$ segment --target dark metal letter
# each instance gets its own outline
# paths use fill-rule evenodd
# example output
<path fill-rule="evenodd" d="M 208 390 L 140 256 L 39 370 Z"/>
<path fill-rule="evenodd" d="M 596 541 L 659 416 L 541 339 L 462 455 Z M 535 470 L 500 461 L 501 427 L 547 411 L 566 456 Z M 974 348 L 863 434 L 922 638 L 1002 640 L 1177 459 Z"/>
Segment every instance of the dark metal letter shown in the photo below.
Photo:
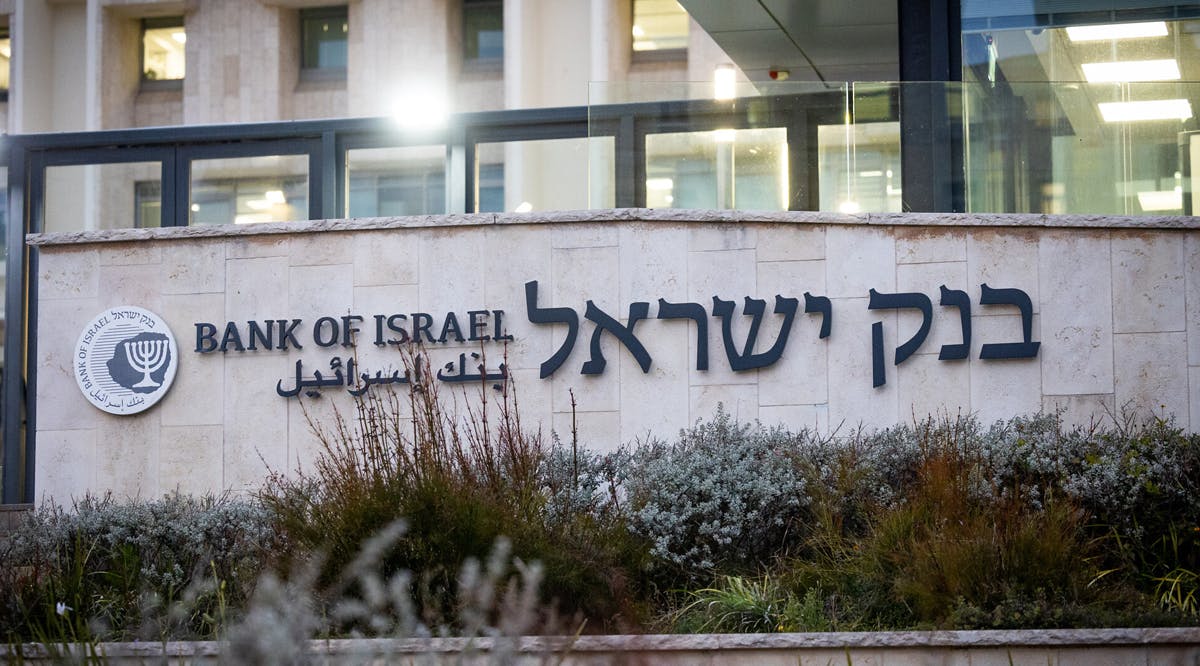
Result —
<path fill-rule="evenodd" d="M 578 333 L 579 325 L 578 315 L 573 309 L 564 307 L 552 308 L 541 308 L 537 307 L 538 291 L 538 281 L 529 281 L 525 285 L 527 312 L 527 317 L 531 323 L 540 324 L 550 324 L 559 323 L 568 325 L 567 336 L 561 346 L 552 357 L 542 363 L 540 367 L 540 378 L 545 378 L 551 375 L 563 364 L 573 348 Z"/>
<path fill-rule="evenodd" d="M 878 292 L 873 288 L 869 290 L 870 297 L 867 309 L 891 309 L 910 308 L 919 309 L 923 316 L 922 324 L 916 334 L 906 342 L 895 349 L 894 365 L 899 365 L 917 351 L 926 338 L 930 329 L 932 320 L 932 304 L 928 296 L 916 292 L 886 294 Z M 882 323 L 877 321 L 873 326 L 872 337 L 873 386 L 878 387 L 886 382 L 883 370 L 883 346 Z"/>
<path fill-rule="evenodd" d="M 823 296 L 813 296 L 808 292 L 804 292 L 805 306 L 804 313 L 819 313 L 823 315 L 819 338 L 822 339 L 829 337 L 831 332 L 832 310 L 830 298 Z"/>
<path fill-rule="evenodd" d="M 648 317 L 648 302 L 632 302 L 629 307 L 628 326 L 623 326 L 609 315 L 594 305 L 593 301 L 588 299 L 584 316 L 595 323 L 590 345 L 591 359 L 583 364 L 582 374 L 588 375 L 601 374 L 606 366 L 606 361 L 601 350 L 600 341 L 602 331 L 607 330 L 619 340 L 633 355 L 644 373 L 649 371 L 652 360 L 646 349 L 634 335 L 633 330 L 637 322 Z"/>
<path fill-rule="evenodd" d="M 992 289 L 985 282 L 981 287 L 981 305 L 994 305 L 998 304 L 1015 306 L 1021 311 L 1023 342 L 983 344 L 981 348 L 980 359 L 1011 359 L 1036 357 L 1041 342 L 1031 341 L 1032 305 L 1030 297 L 1023 290 L 1012 288 Z"/>
<path fill-rule="evenodd" d="M 942 345 L 939 355 L 939 360 L 955 360 L 968 358 L 971 344 L 971 324 L 969 295 L 964 291 L 947 289 L 945 285 L 940 285 L 940 306 L 953 306 L 959 308 L 962 337 L 962 343 L 954 345 Z"/>
<path fill-rule="evenodd" d="M 658 301 L 657 319 L 673 319 L 688 318 L 693 320 L 697 327 L 696 369 L 700 371 L 708 371 L 708 341 L 707 320 L 708 314 L 700 304 L 694 303 L 670 303 L 661 298 Z"/>
<path fill-rule="evenodd" d="M 744 347 L 740 353 L 735 348 L 732 333 L 732 320 L 735 303 L 713 296 L 713 316 L 722 318 L 722 331 L 724 347 L 732 369 L 738 371 L 766 367 L 778 361 L 786 344 L 799 304 L 798 299 L 776 295 L 775 300 L 774 313 L 786 315 L 775 343 L 768 351 L 756 354 L 752 353 L 766 307 L 766 301 L 745 297 L 742 315 L 749 315 L 753 317 Z"/>

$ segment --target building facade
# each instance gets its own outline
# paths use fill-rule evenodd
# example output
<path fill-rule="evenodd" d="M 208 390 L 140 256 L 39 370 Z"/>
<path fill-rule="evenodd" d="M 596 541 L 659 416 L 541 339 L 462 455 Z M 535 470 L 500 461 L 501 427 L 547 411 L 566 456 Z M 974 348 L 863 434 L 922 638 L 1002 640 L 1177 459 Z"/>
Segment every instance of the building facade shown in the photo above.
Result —
<path fill-rule="evenodd" d="M 480 379 L 512 370 L 541 426 L 559 431 L 575 413 L 607 448 L 646 433 L 668 434 L 724 404 L 738 416 L 822 429 L 887 425 L 928 413 L 974 412 L 985 419 L 1060 407 L 1080 423 L 1128 408 L 1200 420 L 1200 293 L 1191 163 L 1200 153 L 1194 108 L 1200 101 L 1200 3 L 976 3 L 666 0 L 374 0 L 31 1 L 0 2 L 7 24 L 0 50 L 7 63 L 7 232 L 3 474 L 5 502 L 113 489 L 126 494 L 249 487 L 266 472 L 310 460 L 314 444 L 304 425 L 304 386 L 338 369 L 328 348 L 366 346 L 334 334 L 375 337 L 358 362 L 383 372 L 393 326 L 450 354 L 445 377 L 468 376 L 454 358 L 475 353 L 474 318 L 493 323 L 491 356 L 513 354 L 504 371 L 479 369 Z M 124 306 L 157 313 L 176 336 L 173 367 L 156 345 L 124 346 L 133 407 L 177 367 L 179 386 L 142 414 L 107 414 L 100 393 L 70 360 L 87 332 Z M 281 346 L 292 329 L 309 335 L 307 346 Z"/>

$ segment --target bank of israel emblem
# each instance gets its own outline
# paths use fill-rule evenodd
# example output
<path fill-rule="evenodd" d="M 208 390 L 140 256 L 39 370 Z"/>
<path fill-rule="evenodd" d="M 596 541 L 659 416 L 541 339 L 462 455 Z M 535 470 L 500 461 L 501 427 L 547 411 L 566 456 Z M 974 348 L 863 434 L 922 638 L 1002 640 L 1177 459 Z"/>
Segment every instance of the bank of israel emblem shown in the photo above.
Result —
<path fill-rule="evenodd" d="M 75 378 L 86 399 L 94 406 L 110 414 L 127 415 L 139 413 L 153 406 L 168 392 L 176 373 L 179 355 L 175 340 L 165 321 L 155 314 L 139 307 L 122 305 L 110 308 L 93 319 L 81 333 L 72 358 Z"/>

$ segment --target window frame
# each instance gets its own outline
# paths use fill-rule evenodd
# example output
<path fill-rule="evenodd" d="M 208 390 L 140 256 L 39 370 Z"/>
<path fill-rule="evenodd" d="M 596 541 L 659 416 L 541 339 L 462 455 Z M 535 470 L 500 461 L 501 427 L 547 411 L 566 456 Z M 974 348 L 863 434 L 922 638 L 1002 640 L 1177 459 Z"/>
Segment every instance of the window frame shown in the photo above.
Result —
<path fill-rule="evenodd" d="M 461 20 L 462 38 L 461 55 L 464 70 L 475 71 L 502 71 L 504 59 L 503 50 L 503 17 L 504 5 L 503 0 L 463 0 L 461 8 Z M 468 52 L 468 16 L 473 9 L 489 9 L 498 8 L 500 13 L 501 23 L 500 31 L 502 36 L 501 51 L 500 56 L 471 56 Z M 476 40 L 476 51 L 478 51 L 478 40 Z"/>
<path fill-rule="evenodd" d="M 186 35 L 185 17 L 180 15 L 176 16 L 144 17 L 139 20 L 138 58 L 140 91 L 173 91 L 182 90 L 183 82 L 186 77 L 186 45 L 184 59 L 184 77 L 173 79 L 154 79 L 146 77 L 145 46 L 146 33 L 148 29 L 172 28 L 177 27 Z"/>
<path fill-rule="evenodd" d="M 301 8 L 297 13 L 299 25 L 298 46 L 299 52 L 298 56 L 299 75 L 300 81 L 341 81 L 347 79 L 348 64 L 338 67 L 306 66 L 306 22 L 313 20 L 319 20 L 335 18 L 341 18 L 346 24 L 345 38 L 348 61 L 349 31 L 349 5 L 343 4 Z"/>

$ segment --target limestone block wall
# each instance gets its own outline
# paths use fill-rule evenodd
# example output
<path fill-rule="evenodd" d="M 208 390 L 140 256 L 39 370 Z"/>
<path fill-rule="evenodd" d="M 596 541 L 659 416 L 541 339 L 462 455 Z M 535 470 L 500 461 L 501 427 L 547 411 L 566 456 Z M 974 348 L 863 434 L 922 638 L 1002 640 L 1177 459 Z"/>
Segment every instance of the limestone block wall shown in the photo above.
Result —
<path fill-rule="evenodd" d="M 510 342 L 437 342 L 424 344 L 434 370 L 457 365 L 460 354 L 483 353 L 489 373 L 504 362 L 527 426 L 566 435 L 575 421 L 584 445 L 604 450 L 646 435 L 668 437 L 723 405 L 738 420 L 820 429 L 880 428 L 932 414 L 974 413 L 983 421 L 1060 408 L 1069 421 L 1085 423 L 1124 409 L 1172 416 L 1186 429 L 1200 424 L 1200 235 L 1196 218 L 1080 218 L 1060 216 L 885 215 L 609 210 L 559 214 L 491 214 L 213 227 L 100 231 L 30 236 L 38 254 L 36 354 L 36 493 L 62 501 L 87 491 L 149 496 L 174 489 L 192 491 L 254 488 L 269 470 L 289 471 L 309 463 L 319 450 L 308 420 L 328 423 L 334 408 L 349 411 L 354 401 L 340 385 L 282 397 L 295 384 L 297 361 L 307 381 L 317 369 L 330 376 L 332 357 L 385 376 L 403 362 L 395 345 L 376 346 L 376 315 L 411 329 L 416 313 L 429 313 L 435 338 L 452 312 L 465 338 L 472 310 L 494 325 L 497 309 Z M 80 332 L 94 316 L 114 305 L 140 306 L 165 318 L 180 345 L 176 384 L 159 404 L 137 416 L 114 417 L 88 405 L 75 382 L 71 361 Z M 212 323 L 218 332 L 200 347 L 222 342 L 229 321 L 246 347 L 249 321 L 296 320 L 296 348 L 261 350 L 197 352 L 197 323 Z M 1016 305 L 983 303 L 983 285 L 1028 294 L 1030 339 L 1041 344 L 1034 358 L 981 360 L 982 345 L 1023 341 L 1023 316 Z M 871 292 L 925 294 L 932 304 L 924 343 L 897 366 L 894 355 L 924 324 L 920 309 L 870 309 Z M 544 365 L 568 339 L 568 325 L 531 322 L 528 311 L 531 281 L 537 281 L 537 308 L 570 308 L 579 324 L 574 344 L 561 366 L 543 379 Z M 708 369 L 699 369 L 697 323 L 660 317 L 660 300 L 704 308 Z M 966 359 L 940 360 L 941 351 L 964 341 L 960 308 L 940 304 L 940 287 L 968 295 L 971 343 Z M 329 316 L 319 337 L 359 315 L 353 346 L 316 344 L 313 325 Z M 462 406 L 490 388 L 477 381 L 439 384 L 444 396 Z M 805 312 L 805 293 L 829 298 L 831 334 L 821 338 L 822 314 Z M 734 370 L 734 357 L 760 360 L 787 329 L 779 360 L 748 370 Z M 747 297 L 766 302 L 755 345 L 744 348 L 754 318 L 743 313 Z M 596 375 L 590 340 L 604 313 L 613 318 L 599 340 L 606 367 Z M 644 372 L 635 353 L 612 333 L 630 328 L 651 362 Z M 734 303 L 727 347 L 713 297 Z M 884 383 L 877 385 L 872 339 L 879 324 Z M 793 320 L 774 312 L 777 295 L 798 300 Z M 631 304 L 645 302 L 645 317 L 630 325 Z"/>

